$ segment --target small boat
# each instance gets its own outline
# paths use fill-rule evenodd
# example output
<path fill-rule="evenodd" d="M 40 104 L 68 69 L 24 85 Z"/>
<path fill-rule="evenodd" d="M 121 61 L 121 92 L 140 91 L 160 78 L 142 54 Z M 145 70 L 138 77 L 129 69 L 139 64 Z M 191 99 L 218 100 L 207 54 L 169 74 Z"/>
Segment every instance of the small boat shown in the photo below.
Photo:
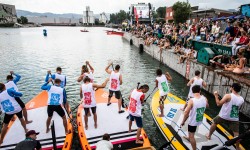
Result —
<path fill-rule="evenodd" d="M 43 150 L 52 150 L 53 148 L 53 144 L 51 131 L 51 129 L 49 133 L 46 133 L 47 108 L 47 105 L 48 95 L 47 91 L 43 91 L 35 97 L 26 104 L 26 108 L 28 113 L 28 116 L 29 120 L 33 120 L 33 122 L 29 124 L 27 124 L 27 129 L 32 130 L 36 130 L 36 132 L 40 132 L 41 133 L 37 135 L 37 140 L 39 140 L 41 144 Z M 10 122 L 8 127 L 8 131 L 0 148 L 2 150 L 10 149 L 14 149 L 17 144 L 25 139 L 25 133 L 18 118 L 14 115 L 15 119 Z M 57 113 L 53 113 L 52 121 L 54 121 L 56 140 L 56 147 L 65 150 L 69 150 L 71 149 L 73 134 L 73 129 L 69 119 L 68 120 L 68 129 L 72 132 L 66 135 L 65 136 L 65 132 L 62 119 L 61 118 Z M 66 111 L 65 114 L 67 114 Z"/>
<path fill-rule="evenodd" d="M 151 112 L 154 119 L 158 127 L 167 141 L 171 141 L 171 146 L 173 149 L 180 150 L 192 149 L 190 142 L 186 140 L 183 136 L 188 136 L 188 119 L 185 124 L 182 128 L 180 128 L 180 125 L 183 119 L 184 114 L 182 110 L 179 110 L 184 107 L 185 101 L 181 99 L 170 93 L 169 92 L 168 96 L 164 102 L 164 117 L 160 117 L 156 116 L 160 113 L 159 104 L 159 91 L 154 94 L 154 95 L 152 99 L 151 106 Z M 217 127 L 211 138 L 211 140 L 208 140 L 205 136 L 209 131 L 210 127 L 212 123 L 212 118 L 205 114 L 203 120 L 202 124 L 197 128 L 195 135 L 197 147 L 197 149 L 201 150 L 204 149 L 216 149 L 222 147 L 225 143 L 227 141 L 233 138 L 232 134 L 230 133 L 220 125 L 217 125 Z M 229 146 L 231 147 L 226 147 L 231 150 L 235 150 L 235 146 Z M 241 145 L 240 144 L 241 149 L 244 150 L 243 146 Z"/>
<path fill-rule="evenodd" d="M 87 30 L 79 30 L 82 32 L 90 32 Z"/>
<path fill-rule="evenodd" d="M 148 138 L 145 131 L 142 129 L 141 139 L 145 143 L 142 145 L 135 143 L 136 138 L 137 126 L 133 122 L 132 128 L 132 132 L 128 133 L 128 125 L 129 121 L 127 118 L 128 113 L 118 114 L 118 110 L 117 101 L 114 97 L 112 97 L 110 106 L 107 106 L 108 95 L 109 94 L 102 89 L 98 89 L 95 93 L 95 95 L 97 106 L 97 128 L 94 127 L 93 114 L 89 117 L 88 122 L 88 130 L 85 130 L 84 123 L 84 110 L 82 105 L 78 106 L 77 119 L 78 129 L 78 133 L 82 149 L 87 150 L 96 149 L 96 143 L 101 140 L 103 135 L 107 132 L 110 136 L 110 141 L 112 142 L 114 149 L 124 149 L 141 148 L 145 148 L 145 150 L 151 146 Z"/>
<path fill-rule="evenodd" d="M 125 34 L 123 32 L 115 31 L 106 31 L 107 35 L 118 35 L 123 36 Z"/>

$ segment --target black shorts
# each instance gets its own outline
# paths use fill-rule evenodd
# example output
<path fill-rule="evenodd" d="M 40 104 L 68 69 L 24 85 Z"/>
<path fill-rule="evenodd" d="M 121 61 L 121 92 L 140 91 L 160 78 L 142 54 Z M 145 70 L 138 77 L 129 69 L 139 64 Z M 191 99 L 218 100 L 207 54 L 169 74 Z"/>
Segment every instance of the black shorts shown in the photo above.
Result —
<path fill-rule="evenodd" d="M 197 128 L 197 126 L 192 126 L 188 125 L 188 132 L 195 133 Z"/>
<path fill-rule="evenodd" d="M 91 108 L 92 113 L 95 114 L 96 112 L 96 107 L 97 106 L 88 108 L 84 108 L 85 114 L 86 115 L 88 115 L 89 111 L 90 108 Z"/>
<path fill-rule="evenodd" d="M 160 105 L 164 105 L 164 102 L 167 97 L 167 95 L 163 95 L 165 96 L 160 96 L 160 100 L 159 103 Z"/>
<path fill-rule="evenodd" d="M 65 113 L 62 107 L 60 106 L 62 105 L 48 105 L 47 110 L 48 117 L 52 117 L 53 116 L 53 112 L 56 111 L 57 112 L 59 116 L 64 117 L 65 115 Z"/>
<path fill-rule="evenodd" d="M 121 92 L 119 91 L 115 91 L 109 90 L 109 97 L 112 97 L 113 95 L 113 93 L 115 93 L 115 97 L 116 99 L 120 99 L 121 97 Z"/>
<path fill-rule="evenodd" d="M 20 98 L 21 97 L 15 97 L 15 99 L 22 109 L 25 108 L 25 104 L 23 102 Z"/>
<path fill-rule="evenodd" d="M 18 118 L 23 118 L 22 109 L 20 112 L 13 114 L 6 114 L 5 112 L 4 121 L 2 121 L 6 124 L 9 124 L 10 121 L 14 115 L 17 115 Z"/>

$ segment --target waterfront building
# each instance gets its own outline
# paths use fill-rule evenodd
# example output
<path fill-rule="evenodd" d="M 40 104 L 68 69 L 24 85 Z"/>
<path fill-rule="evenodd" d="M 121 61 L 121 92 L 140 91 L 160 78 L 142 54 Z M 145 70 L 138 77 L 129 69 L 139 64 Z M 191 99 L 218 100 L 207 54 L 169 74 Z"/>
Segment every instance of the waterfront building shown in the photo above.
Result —
<path fill-rule="evenodd" d="M 14 26 L 15 23 L 17 23 L 17 16 L 16 12 L 15 5 L 11 5 L 0 3 L 0 26 L 5 26 L 7 27 Z"/>

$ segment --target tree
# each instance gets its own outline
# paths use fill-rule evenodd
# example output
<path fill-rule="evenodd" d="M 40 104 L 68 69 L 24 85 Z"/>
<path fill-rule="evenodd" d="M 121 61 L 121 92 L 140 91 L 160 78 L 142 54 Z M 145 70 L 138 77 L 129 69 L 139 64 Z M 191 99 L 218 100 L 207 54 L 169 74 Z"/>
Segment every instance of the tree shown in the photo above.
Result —
<path fill-rule="evenodd" d="M 26 24 L 28 23 L 28 19 L 26 17 L 22 16 L 16 20 L 19 22 L 17 23 Z"/>
<path fill-rule="evenodd" d="M 123 10 L 121 10 L 117 13 L 112 13 L 110 16 L 110 22 L 116 24 L 121 24 L 125 19 L 129 19 L 129 13 L 127 13 Z"/>
<path fill-rule="evenodd" d="M 189 3 L 185 2 L 179 2 L 179 1 L 175 3 L 172 8 L 173 8 L 174 15 L 173 16 L 175 23 L 182 23 L 186 22 L 186 21 L 189 17 L 191 13 L 191 7 Z"/>
<path fill-rule="evenodd" d="M 158 7 L 156 11 L 159 18 L 164 18 L 165 20 L 166 11 L 166 7 L 159 7 L 159 9 Z"/>

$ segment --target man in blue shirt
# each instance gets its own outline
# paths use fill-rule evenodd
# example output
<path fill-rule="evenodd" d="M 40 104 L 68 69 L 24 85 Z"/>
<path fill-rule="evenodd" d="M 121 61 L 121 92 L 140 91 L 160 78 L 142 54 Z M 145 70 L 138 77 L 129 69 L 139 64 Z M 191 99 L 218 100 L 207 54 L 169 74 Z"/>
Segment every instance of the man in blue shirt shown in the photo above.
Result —
<path fill-rule="evenodd" d="M 13 89 L 8 89 L 6 90 L 5 84 L 1 83 L 0 84 L 0 107 L 2 112 L 5 113 L 2 130 L 1 132 L 0 141 L 0 146 L 3 142 L 3 139 L 7 133 L 8 125 L 11 119 L 14 115 L 17 115 L 25 131 L 27 133 L 26 124 L 23 118 L 22 109 L 20 105 L 19 105 L 15 99 L 15 97 L 21 97 L 23 93 L 17 92 Z"/>
<path fill-rule="evenodd" d="M 10 73 L 11 75 L 7 75 L 6 79 L 7 81 L 6 85 L 5 83 L 6 89 L 13 89 L 17 92 L 19 91 L 16 84 L 18 84 L 16 83 L 20 80 L 21 76 L 20 75 L 15 73 L 12 71 L 10 71 Z M 29 121 L 28 118 L 27 111 L 25 107 L 25 105 L 22 100 L 18 97 L 15 97 L 15 99 L 21 107 L 23 111 L 23 115 L 25 119 L 27 125 L 28 124 L 32 122 L 32 120 Z M 13 78 L 12 74 L 13 76 L 14 74 L 15 78 Z"/>
<path fill-rule="evenodd" d="M 55 79 L 55 85 L 48 85 L 48 83 L 52 81 L 52 78 L 51 78 L 40 88 L 43 90 L 47 90 L 48 92 L 48 105 L 47 110 L 48 116 L 46 124 L 46 133 L 48 133 L 50 129 L 49 130 L 49 125 L 50 125 L 53 114 L 54 111 L 58 113 L 58 115 L 62 117 L 63 121 L 63 123 L 65 130 L 65 134 L 68 134 L 67 124 L 67 120 L 65 114 L 65 113 L 61 105 L 63 103 L 67 111 L 69 112 L 69 106 L 66 99 L 67 98 L 65 89 L 61 87 L 61 80 L 59 79 Z"/>
<path fill-rule="evenodd" d="M 62 80 L 61 81 L 60 85 L 64 88 L 66 85 L 66 76 L 61 74 L 62 72 L 62 68 L 61 67 L 57 67 L 56 69 L 56 73 L 55 74 L 51 74 L 51 71 L 49 69 L 47 72 L 46 79 L 45 77 L 45 82 L 49 82 L 48 81 L 50 77 L 49 76 L 51 75 L 51 77 L 53 80 L 58 79 Z"/>

